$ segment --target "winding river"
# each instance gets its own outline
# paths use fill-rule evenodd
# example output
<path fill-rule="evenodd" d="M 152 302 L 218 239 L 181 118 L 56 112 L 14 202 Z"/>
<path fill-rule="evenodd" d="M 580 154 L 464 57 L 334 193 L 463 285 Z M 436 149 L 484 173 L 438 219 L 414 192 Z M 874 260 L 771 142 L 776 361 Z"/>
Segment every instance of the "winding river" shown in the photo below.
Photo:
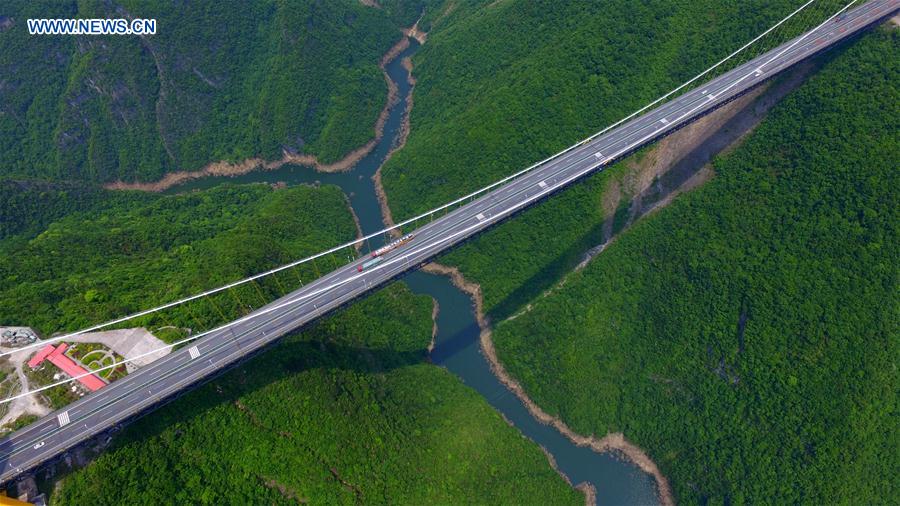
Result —
<path fill-rule="evenodd" d="M 465 384 L 479 392 L 486 400 L 527 437 L 541 446 L 554 457 L 558 468 L 574 484 L 588 482 L 594 486 L 598 504 L 657 504 L 656 485 L 651 477 L 632 464 L 608 453 L 599 454 L 587 448 L 577 446 L 551 427 L 543 424 L 533 418 L 521 401 L 503 385 L 493 373 L 479 346 L 479 330 L 472 301 L 469 296 L 454 286 L 447 277 L 416 271 L 403 278 L 413 292 L 431 296 L 438 302 L 440 309 L 432 361 L 458 375 Z M 270 171 L 255 171 L 235 177 L 208 177 L 189 181 L 169 189 L 166 194 L 209 188 L 226 182 L 235 183 L 333 184 L 340 187 L 348 197 L 365 235 L 384 228 L 372 177 L 390 152 L 400 131 L 411 86 L 402 60 L 415 52 L 420 45 L 412 39 L 410 46 L 385 65 L 385 71 L 397 87 L 397 102 L 390 108 L 382 137 L 373 150 L 347 172 L 323 173 L 308 167 L 289 165 Z"/>

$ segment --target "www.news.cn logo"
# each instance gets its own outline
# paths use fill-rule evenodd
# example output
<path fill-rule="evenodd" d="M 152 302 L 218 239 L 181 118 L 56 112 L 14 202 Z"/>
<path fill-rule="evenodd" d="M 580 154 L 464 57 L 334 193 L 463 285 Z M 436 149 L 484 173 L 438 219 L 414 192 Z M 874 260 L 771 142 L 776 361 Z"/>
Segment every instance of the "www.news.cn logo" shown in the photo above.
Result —
<path fill-rule="evenodd" d="M 34 35 L 154 35 L 156 31 L 156 19 L 135 19 L 131 20 L 123 19 L 28 19 L 27 23 L 29 34 Z"/>

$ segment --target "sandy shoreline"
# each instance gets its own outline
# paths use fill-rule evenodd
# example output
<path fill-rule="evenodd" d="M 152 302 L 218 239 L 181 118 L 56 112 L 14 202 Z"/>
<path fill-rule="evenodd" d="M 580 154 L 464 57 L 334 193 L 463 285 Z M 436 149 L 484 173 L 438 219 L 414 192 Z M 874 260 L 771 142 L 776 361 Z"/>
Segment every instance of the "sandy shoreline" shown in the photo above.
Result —
<path fill-rule="evenodd" d="M 351 151 L 338 161 L 331 163 L 321 163 L 315 155 L 283 152 L 281 159 L 268 161 L 258 157 L 238 162 L 217 161 L 211 163 L 196 171 L 180 171 L 167 173 L 161 180 L 153 182 L 130 182 L 118 181 L 105 184 L 103 188 L 111 190 L 132 190 L 152 192 L 161 192 L 187 181 L 212 176 L 220 176 L 233 177 L 249 173 L 255 170 L 275 170 L 287 164 L 309 166 L 320 172 L 341 172 L 349 170 L 364 157 L 371 152 L 381 139 L 390 109 L 397 101 L 397 88 L 386 71 L 385 66 L 410 46 L 409 37 L 425 39 L 415 26 L 403 31 L 403 37 L 382 56 L 379 65 L 388 88 L 387 99 L 374 125 L 375 136 L 365 144 Z"/>
<path fill-rule="evenodd" d="M 475 307 L 476 318 L 481 329 L 480 340 L 482 350 L 493 372 L 503 384 L 521 400 L 533 417 L 542 423 L 553 427 L 576 445 L 589 448 L 599 453 L 615 451 L 620 453 L 646 473 L 651 475 L 655 480 L 660 501 L 664 506 L 671 506 L 675 504 L 674 497 L 668 481 L 650 457 L 640 448 L 626 440 L 622 433 L 612 433 L 600 439 L 590 436 L 583 436 L 576 433 L 561 420 L 546 413 L 533 401 L 529 398 L 520 384 L 510 376 L 498 359 L 491 337 L 491 330 L 483 311 L 483 299 L 480 286 L 465 279 L 460 271 L 456 268 L 434 263 L 429 263 L 421 269 L 430 273 L 449 276 L 454 285 L 471 296 Z"/>
<path fill-rule="evenodd" d="M 382 182 L 382 170 L 385 165 L 391 158 L 394 153 L 405 146 L 410 130 L 410 116 L 413 105 L 413 97 L 416 80 L 412 74 L 413 66 L 411 59 L 408 57 L 403 59 L 402 63 L 408 74 L 408 82 L 410 86 L 410 92 L 407 94 L 405 110 L 401 122 L 400 128 L 396 140 L 382 163 L 376 171 L 373 177 L 374 187 L 376 195 L 380 207 L 383 222 L 386 227 L 393 227 L 395 223 Z M 399 229 L 394 229 L 389 233 L 394 237 L 400 237 L 401 233 Z"/>
<path fill-rule="evenodd" d="M 587 482 L 583 482 L 573 487 L 585 495 L 585 506 L 596 506 L 597 502 L 596 497 L 596 488 L 591 484 Z"/>

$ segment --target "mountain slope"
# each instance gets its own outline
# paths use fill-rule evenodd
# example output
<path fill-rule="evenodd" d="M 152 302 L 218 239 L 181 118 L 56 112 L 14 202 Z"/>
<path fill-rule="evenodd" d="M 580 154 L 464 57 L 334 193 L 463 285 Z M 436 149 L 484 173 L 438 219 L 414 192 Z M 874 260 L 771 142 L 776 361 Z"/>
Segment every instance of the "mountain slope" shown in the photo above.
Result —
<path fill-rule="evenodd" d="M 897 161 L 900 156 L 899 33 L 881 30 L 848 47 L 799 90 L 785 100 L 740 148 L 715 163 L 716 177 L 626 231 L 582 271 L 571 275 L 552 295 L 534 300 L 532 310 L 496 326 L 495 342 L 501 360 L 539 405 L 560 417 L 579 433 L 621 432 L 651 453 L 672 483 L 681 502 L 723 503 L 888 504 L 900 486 L 895 472 L 900 445 L 894 425 L 898 408 L 898 269 L 900 226 Z"/>
<path fill-rule="evenodd" d="M 388 48 L 401 37 L 400 27 L 413 23 L 421 6 L 419 2 L 388 2 L 390 8 L 375 9 L 351 0 L 324 3 L 266 0 L 232 3 L 205 0 L 168 6 L 145 0 L 108 1 L 17 1 L 0 7 L 0 175 L 107 182 L 117 179 L 151 181 L 172 170 L 195 170 L 211 162 L 257 157 L 280 158 L 283 150 L 317 155 L 326 163 L 365 143 L 374 135 L 373 126 L 384 104 L 387 88 L 377 63 Z M 118 18 L 156 18 L 157 34 L 142 36 L 29 36 L 27 18 Z"/>

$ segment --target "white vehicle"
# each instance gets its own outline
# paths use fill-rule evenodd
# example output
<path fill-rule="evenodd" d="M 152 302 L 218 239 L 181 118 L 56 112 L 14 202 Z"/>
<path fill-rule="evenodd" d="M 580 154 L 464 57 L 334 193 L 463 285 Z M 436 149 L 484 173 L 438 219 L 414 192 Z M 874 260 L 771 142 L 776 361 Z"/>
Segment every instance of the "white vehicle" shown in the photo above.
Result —
<path fill-rule="evenodd" d="M 38 449 L 44 446 L 46 442 L 42 441 L 34 445 L 33 449 Z"/>
<path fill-rule="evenodd" d="M 408 234 L 382 247 L 371 253 L 371 257 L 375 258 L 385 254 L 396 248 L 397 248 L 412 240 L 415 236 L 412 234 Z"/>

